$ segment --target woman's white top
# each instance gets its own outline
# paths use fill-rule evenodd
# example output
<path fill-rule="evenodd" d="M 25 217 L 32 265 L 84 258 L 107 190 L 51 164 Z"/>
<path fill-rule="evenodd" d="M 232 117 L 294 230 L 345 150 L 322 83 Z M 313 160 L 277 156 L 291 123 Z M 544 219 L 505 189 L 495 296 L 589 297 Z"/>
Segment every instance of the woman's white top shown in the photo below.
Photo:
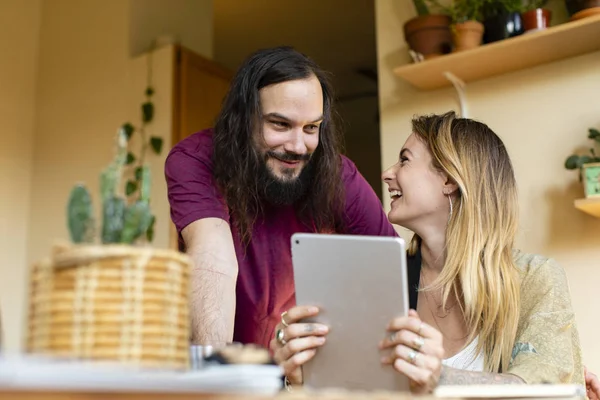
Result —
<path fill-rule="evenodd" d="M 481 372 L 484 370 L 484 357 L 483 352 L 476 353 L 478 341 L 478 336 L 472 342 L 457 354 L 447 359 L 442 360 L 442 364 L 446 366 L 462 370 Z"/>

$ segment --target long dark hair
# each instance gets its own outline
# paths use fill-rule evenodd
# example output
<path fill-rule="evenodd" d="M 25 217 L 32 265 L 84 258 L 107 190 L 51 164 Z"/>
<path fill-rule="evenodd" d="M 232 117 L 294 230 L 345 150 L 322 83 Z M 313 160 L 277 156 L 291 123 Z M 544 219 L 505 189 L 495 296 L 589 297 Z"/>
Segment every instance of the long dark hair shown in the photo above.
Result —
<path fill-rule="evenodd" d="M 320 82 L 323 94 L 323 120 L 320 126 L 319 144 L 312 156 L 314 174 L 305 196 L 295 205 L 300 217 L 318 231 L 334 230 L 340 224 L 343 207 L 343 187 L 341 173 L 341 156 L 342 136 L 336 127 L 335 119 L 338 117 L 334 110 L 334 94 L 326 73 L 317 66 L 315 62 L 305 55 L 288 46 L 260 50 L 254 53 L 244 61 L 233 80 L 214 127 L 213 176 L 223 194 L 242 240 L 246 241 L 250 239 L 253 225 L 257 217 L 262 210 L 260 190 L 257 179 L 262 160 L 260 155 L 253 144 L 253 134 L 260 128 L 261 114 L 259 90 L 267 86 L 288 81 L 308 78 L 314 75 Z"/>

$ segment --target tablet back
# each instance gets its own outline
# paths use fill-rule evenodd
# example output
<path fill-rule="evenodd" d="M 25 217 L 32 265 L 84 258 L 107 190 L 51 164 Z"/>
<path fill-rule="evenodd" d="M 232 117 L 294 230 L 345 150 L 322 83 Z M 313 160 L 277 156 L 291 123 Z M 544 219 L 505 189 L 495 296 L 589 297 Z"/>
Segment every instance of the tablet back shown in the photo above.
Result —
<path fill-rule="evenodd" d="M 356 390 L 379 390 L 408 391 L 408 379 L 389 366 L 382 365 L 380 361 L 382 355 L 377 346 L 386 334 L 386 327 L 394 317 L 407 315 L 409 308 L 405 242 L 400 238 L 349 235 L 307 234 L 294 234 L 292 238 L 292 255 L 297 305 L 317 305 L 321 310 L 320 314 L 310 321 L 327 324 L 330 328 L 325 345 L 317 351 L 316 356 L 303 367 L 305 388 L 342 388 Z"/>

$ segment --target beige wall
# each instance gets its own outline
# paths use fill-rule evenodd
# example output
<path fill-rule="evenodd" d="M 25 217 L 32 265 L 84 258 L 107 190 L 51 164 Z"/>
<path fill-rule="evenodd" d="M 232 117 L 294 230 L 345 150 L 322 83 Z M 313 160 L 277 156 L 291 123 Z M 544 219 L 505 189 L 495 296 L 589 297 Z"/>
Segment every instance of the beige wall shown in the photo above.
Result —
<path fill-rule="evenodd" d="M 35 102 L 36 64 L 39 41 L 39 29 L 41 5 L 41 0 L 32 0 L 17 2 L 6 0 L 0 0 L 0 51 L 3 60 L 0 64 L 0 119 L 2 126 L 0 153 L 0 239 L 0 298 L 4 336 L 3 346 L 9 350 L 17 348 L 19 340 L 18 333 L 13 327 L 21 325 L 25 287 L 26 240 L 28 232 L 28 218 L 31 187 Z"/>
<path fill-rule="evenodd" d="M 563 168 L 564 159 L 577 148 L 588 145 L 586 137 L 588 126 L 600 127 L 600 108 L 598 98 L 600 91 L 600 51 L 568 60 L 470 84 L 467 88 L 470 117 L 484 121 L 502 137 L 510 152 L 517 175 L 520 193 L 521 231 L 518 240 L 519 247 L 526 251 L 539 253 L 556 258 L 568 273 L 584 354 L 584 362 L 596 372 L 600 370 L 600 342 L 598 338 L 600 319 L 596 304 L 597 287 L 600 283 L 600 220 L 573 209 L 573 200 L 582 196 L 582 190 L 578 183 L 576 174 Z M 376 0 L 380 87 L 382 159 L 383 167 L 393 164 L 404 141 L 410 133 L 410 119 L 413 114 L 440 112 L 458 108 L 452 90 L 443 90 L 427 93 L 418 93 L 391 73 L 393 67 L 408 61 L 402 30 L 402 23 L 414 15 L 410 2 L 399 2 L 392 0 Z M 400 230 L 403 236 L 410 237 L 410 232 Z M 386 194 L 384 204 L 389 208 L 389 199 Z"/>

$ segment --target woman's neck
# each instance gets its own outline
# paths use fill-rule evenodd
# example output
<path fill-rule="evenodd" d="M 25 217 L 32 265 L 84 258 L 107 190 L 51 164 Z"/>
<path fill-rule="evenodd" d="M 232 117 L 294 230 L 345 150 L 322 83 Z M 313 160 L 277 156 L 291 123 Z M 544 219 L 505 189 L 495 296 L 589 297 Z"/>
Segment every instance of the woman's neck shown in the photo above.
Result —
<path fill-rule="evenodd" d="M 422 261 L 422 267 L 437 275 L 441 272 L 444 266 L 446 258 L 446 248 L 445 232 L 431 232 L 420 237 L 422 241 L 420 246 Z"/>

